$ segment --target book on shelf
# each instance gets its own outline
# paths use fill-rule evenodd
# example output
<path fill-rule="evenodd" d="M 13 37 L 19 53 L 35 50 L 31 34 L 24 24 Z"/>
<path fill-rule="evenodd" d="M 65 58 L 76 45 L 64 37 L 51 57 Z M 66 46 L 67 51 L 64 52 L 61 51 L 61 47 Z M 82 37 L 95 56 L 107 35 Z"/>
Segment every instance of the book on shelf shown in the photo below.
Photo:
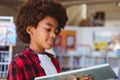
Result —
<path fill-rule="evenodd" d="M 86 68 L 78 69 L 69 71 L 63 72 L 57 74 L 46 76 L 40 77 L 36 77 L 35 80 L 72 80 L 77 79 L 85 75 L 90 76 L 91 76 L 95 79 L 93 80 L 104 80 L 113 79 L 117 77 L 117 76 L 113 70 L 110 66 L 109 64 L 100 64 L 102 65 L 98 65 Z"/>

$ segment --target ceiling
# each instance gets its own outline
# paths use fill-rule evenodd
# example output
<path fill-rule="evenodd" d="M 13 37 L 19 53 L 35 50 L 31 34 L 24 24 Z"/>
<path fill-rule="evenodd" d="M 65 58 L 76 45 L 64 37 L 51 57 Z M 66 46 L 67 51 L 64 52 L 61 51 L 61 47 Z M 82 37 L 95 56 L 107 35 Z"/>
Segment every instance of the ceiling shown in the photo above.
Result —
<path fill-rule="evenodd" d="M 57 0 L 60 1 L 64 6 L 68 7 L 67 6 L 75 5 L 84 4 L 84 3 L 89 4 L 104 3 L 113 2 L 119 2 L 120 0 Z M 0 4 L 9 5 L 15 7 L 16 7 L 24 1 L 25 0 L 0 0 Z"/>
<path fill-rule="evenodd" d="M 119 2 L 120 0 L 59 0 L 63 5 L 68 6 L 74 5 L 85 4 L 95 4 L 104 3 L 108 3 L 111 2 L 109 3 L 114 2 Z"/>

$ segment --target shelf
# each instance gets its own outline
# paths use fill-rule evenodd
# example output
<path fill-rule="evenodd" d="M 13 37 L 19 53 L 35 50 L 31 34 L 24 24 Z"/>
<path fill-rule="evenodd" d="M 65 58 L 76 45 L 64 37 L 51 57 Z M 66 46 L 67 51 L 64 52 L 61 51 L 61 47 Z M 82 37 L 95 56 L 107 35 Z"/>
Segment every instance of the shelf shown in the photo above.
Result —
<path fill-rule="evenodd" d="M 81 56 L 83 55 L 79 56 L 74 56 L 64 55 L 60 56 L 62 55 L 57 55 L 57 57 L 60 63 L 62 71 L 77 69 L 82 68 L 93 66 L 101 64 L 108 63 L 112 66 L 110 67 L 118 67 L 120 64 L 120 57 L 105 57 L 99 56 L 101 57 L 96 56 L 98 57 L 92 56 Z"/>

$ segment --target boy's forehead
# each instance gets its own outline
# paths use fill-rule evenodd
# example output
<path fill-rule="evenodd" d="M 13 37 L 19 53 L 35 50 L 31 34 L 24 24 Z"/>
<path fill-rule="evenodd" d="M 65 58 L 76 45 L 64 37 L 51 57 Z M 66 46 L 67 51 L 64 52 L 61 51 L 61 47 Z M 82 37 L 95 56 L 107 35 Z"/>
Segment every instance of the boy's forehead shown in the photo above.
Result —
<path fill-rule="evenodd" d="M 49 25 L 55 27 L 53 26 L 58 27 L 58 22 L 56 18 L 50 16 L 46 16 L 45 18 L 38 22 L 40 23 L 44 22 Z"/>

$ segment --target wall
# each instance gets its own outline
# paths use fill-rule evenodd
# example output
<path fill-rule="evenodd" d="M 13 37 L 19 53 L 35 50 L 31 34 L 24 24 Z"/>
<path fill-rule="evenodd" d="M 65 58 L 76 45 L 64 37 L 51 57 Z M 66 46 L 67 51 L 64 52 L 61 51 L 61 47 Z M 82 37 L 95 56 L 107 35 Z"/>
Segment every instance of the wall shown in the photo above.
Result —
<path fill-rule="evenodd" d="M 103 3 L 99 4 L 101 3 L 97 4 L 88 4 L 88 12 L 87 10 L 88 17 L 89 17 L 96 12 L 101 11 L 105 12 L 105 19 L 106 23 L 105 21 L 106 25 L 105 26 L 109 24 L 109 22 L 108 24 L 107 21 L 112 21 L 110 22 L 115 21 L 119 21 L 120 23 L 120 6 L 119 8 L 115 2 L 111 2 L 113 3 Z M 119 25 L 120 25 L 120 24 L 119 23 Z"/>
<path fill-rule="evenodd" d="M 16 8 L 9 5 L 0 4 L 0 16 L 15 16 L 16 12 Z"/>
<path fill-rule="evenodd" d="M 67 23 L 69 25 L 75 25 L 73 24 L 79 25 L 81 20 L 83 19 L 82 12 L 83 8 L 82 5 L 78 5 L 80 6 L 71 6 L 67 8 L 67 14 L 69 19 Z"/>

